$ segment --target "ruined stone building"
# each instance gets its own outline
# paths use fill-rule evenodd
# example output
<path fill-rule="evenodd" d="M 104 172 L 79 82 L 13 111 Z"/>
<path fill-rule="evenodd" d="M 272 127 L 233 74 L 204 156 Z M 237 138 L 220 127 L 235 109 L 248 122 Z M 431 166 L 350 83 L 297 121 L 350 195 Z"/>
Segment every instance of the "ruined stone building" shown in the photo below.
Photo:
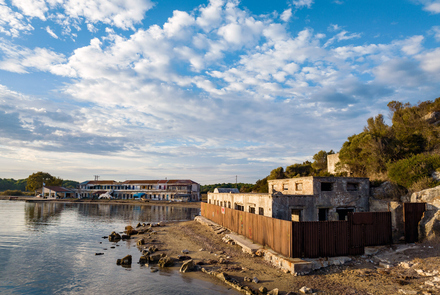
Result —
<path fill-rule="evenodd" d="M 252 213 L 285 220 L 298 221 L 314 221 L 337 220 L 344 220 L 349 212 L 367 212 L 369 209 L 369 178 L 341 177 L 311 177 L 269 180 L 268 183 L 269 189 L 269 193 L 236 193 L 230 192 L 220 193 L 208 193 L 208 203 Z"/>

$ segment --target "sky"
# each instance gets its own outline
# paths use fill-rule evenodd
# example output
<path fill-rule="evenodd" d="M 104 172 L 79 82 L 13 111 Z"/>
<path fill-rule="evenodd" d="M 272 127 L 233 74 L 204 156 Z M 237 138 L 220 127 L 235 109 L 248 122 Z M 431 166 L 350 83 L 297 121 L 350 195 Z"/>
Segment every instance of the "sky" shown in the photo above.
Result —
<path fill-rule="evenodd" d="M 440 0 L 323 0 L 257 1 L 93 0 L 0 0 L 0 178 L 24 178 L 39 170 L 62 178 L 80 181 L 91 180 L 96 175 L 103 180 L 152 179 L 191 179 L 202 184 L 237 182 L 252 183 L 267 176 L 272 169 L 310 160 L 319 150 L 338 151 L 349 136 L 362 132 L 368 118 L 380 113 L 389 118 L 388 102 L 395 100 L 415 104 L 420 101 L 433 100 L 440 96 Z"/>

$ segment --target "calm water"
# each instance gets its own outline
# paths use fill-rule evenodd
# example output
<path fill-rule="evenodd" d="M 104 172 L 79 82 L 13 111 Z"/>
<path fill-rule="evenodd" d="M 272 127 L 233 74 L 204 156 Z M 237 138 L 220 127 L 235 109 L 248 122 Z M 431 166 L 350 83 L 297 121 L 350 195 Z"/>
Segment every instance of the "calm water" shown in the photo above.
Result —
<path fill-rule="evenodd" d="M 136 264 L 141 254 L 133 242 L 120 241 L 114 249 L 109 248 L 115 244 L 101 237 L 110 234 L 113 230 L 121 232 L 127 224 L 135 225 L 139 222 L 152 222 L 178 220 L 189 220 L 199 213 L 199 209 L 161 206 L 149 206 L 53 203 L 47 202 L 30 203 L 0 200 L 0 294 L 7 294 L 169 294 L 237 294 L 222 285 L 216 285 L 206 281 L 195 279 L 193 274 L 181 274 L 177 271 L 164 270 L 154 273 L 147 267 Z M 131 268 L 124 268 L 116 265 L 116 260 L 129 254 L 133 256 L 133 264 Z M 106 253 L 100 256 L 94 256 L 96 252 Z"/>

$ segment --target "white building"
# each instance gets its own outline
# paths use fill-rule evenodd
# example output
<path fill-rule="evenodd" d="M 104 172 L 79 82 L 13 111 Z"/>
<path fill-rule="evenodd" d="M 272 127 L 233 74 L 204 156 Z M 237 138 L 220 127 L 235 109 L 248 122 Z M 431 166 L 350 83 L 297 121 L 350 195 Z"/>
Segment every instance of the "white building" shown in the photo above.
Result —
<path fill-rule="evenodd" d="M 108 193 L 117 199 L 132 199 L 141 196 L 146 199 L 153 200 L 166 200 L 171 201 L 175 200 L 184 201 L 200 201 L 200 184 L 197 183 L 191 180 L 128 180 L 123 182 L 119 182 L 111 180 L 100 180 L 96 181 L 86 181 L 80 184 L 77 190 L 77 198 L 84 198 L 99 197 L 100 194 Z"/>

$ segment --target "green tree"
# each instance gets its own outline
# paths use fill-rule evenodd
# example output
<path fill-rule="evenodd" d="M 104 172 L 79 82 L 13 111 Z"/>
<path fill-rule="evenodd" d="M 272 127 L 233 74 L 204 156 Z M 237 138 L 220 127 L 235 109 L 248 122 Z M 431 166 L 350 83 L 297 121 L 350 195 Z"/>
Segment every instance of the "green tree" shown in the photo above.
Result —
<path fill-rule="evenodd" d="M 409 158 L 403 159 L 389 165 L 388 174 L 389 178 L 394 182 L 407 188 L 411 188 L 412 185 L 424 179 L 431 178 L 431 174 L 435 171 L 440 168 L 440 155 L 435 155 L 419 154 L 413 156 Z"/>
<path fill-rule="evenodd" d="M 45 183 L 45 186 L 61 186 L 63 182 L 64 181 L 60 178 L 54 177 L 48 173 L 42 172 L 38 172 L 30 175 L 27 179 L 27 181 L 26 190 L 31 191 L 35 191 L 43 186 L 43 183 Z"/>
<path fill-rule="evenodd" d="M 286 177 L 290 178 L 297 177 L 312 176 L 314 171 L 312 167 L 312 163 L 310 161 L 306 161 L 301 164 L 294 164 L 286 167 L 285 173 Z"/>

